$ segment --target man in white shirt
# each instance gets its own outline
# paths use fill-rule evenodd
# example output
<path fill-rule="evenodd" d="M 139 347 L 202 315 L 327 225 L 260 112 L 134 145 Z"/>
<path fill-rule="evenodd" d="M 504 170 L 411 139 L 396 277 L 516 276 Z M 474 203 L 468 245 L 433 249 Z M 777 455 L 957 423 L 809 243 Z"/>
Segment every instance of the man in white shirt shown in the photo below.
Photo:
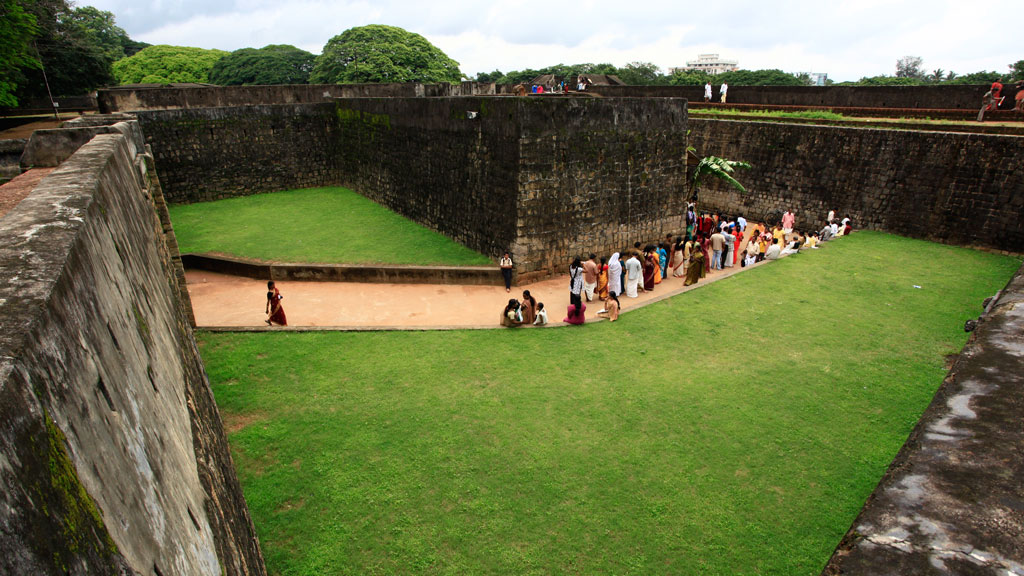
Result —
<path fill-rule="evenodd" d="M 712 86 L 709 80 L 705 85 L 704 98 L 705 102 L 710 102 L 712 95 Z"/>
<path fill-rule="evenodd" d="M 725 249 L 723 255 L 725 267 L 733 267 L 735 243 L 735 236 L 729 232 L 733 229 L 730 227 L 723 231 L 722 235 L 725 241 Z"/>
<path fill-rule="evenodd" d="M 720 88 L 720 97 L 721 103 L 726 103 L 727 99 L 728 86 L 727 83 L 723 82 Z"/>
<path fill-rule="evenodd" d="M 642 273 L 643 267 L 634 252 L 625 263 L 625 267 L 627 275 L 626 288 L 626 295 L 631 298 L 638 298 L 638 285 L 642 278 Z"/>
<path fill-rule="evenodd" d="M 780 258 L 781 252 L 781 248 L 779 245 L 777 238 L 773 238 L 771 247 L 770 245 L 765 254 L 765 260 L 775 260 Z"/>

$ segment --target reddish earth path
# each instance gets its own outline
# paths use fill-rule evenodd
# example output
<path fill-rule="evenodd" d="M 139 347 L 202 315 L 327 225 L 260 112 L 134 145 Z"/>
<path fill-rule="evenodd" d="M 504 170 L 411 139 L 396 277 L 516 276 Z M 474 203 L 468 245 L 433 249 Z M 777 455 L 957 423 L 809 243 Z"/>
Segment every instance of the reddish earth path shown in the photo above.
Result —
<path fill-rule="evenodd" d="M 569 297 L 567 275 L 523 286 L 513 286 L 511 295 L 502 287 L 486 286 L 383 284 L 312 282 L 278 282 L 277 287 L 285 298 L 282 302 L 290 328 L 408 329 L 499 328 L 500 314 L 510 297 L 521 299 L 522 289 L 529 289 L 538 302 L 544 302 L 551 324 L 558 325 L 565 316 Z M 265 323 L 266 282 L 203 271 L 187 271 L 186 276 L 197 325 L 204 328 L 226 327 L 268 329 Z M 746 270 L 737 266 L 716 271 L 694 286 L 684 287 L 682 278 L 670 278 L 657 285 L 653 292 L 642 293 L 635 299 L 620 297 L 623 313 Z M 600 301 L 587 304 L 586 316 L 588 322 L 599 319 L 595 314 L 604 307 Z"/>
<path fill-rule="evenodd" d="M 0 219 L 14 208 L 23 199 L 29 195 L 43 178 L 55 169 L 53 168 L 34 168 L 17 176 L 8 182 L 0 186 Z"/>

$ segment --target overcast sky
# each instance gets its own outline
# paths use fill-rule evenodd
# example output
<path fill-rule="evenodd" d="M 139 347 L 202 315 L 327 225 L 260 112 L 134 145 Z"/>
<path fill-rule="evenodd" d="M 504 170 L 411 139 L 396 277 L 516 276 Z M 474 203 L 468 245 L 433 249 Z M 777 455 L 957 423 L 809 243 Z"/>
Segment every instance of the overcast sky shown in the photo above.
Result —
<path fill-rule="evenodd" d="M 78 4 L 110 11 L 133 39 L 153 43 L 231 50 L 275 44 L 291 44 L 319 55 L 328 39 L 353 26 L 383 23 L 419 33 L 460 63 L 460 70 L 470 76 L 482 71 L 537 68 L 560 63 L 609 62 L 619 67 L 634 61 L 653 62 L 666 71 L 702 53 L 717 53 L 747 69 L 778 68 L 788 72 L 825 72 L 836 82 L 895 72 L 895 60 L 906 55 L 921 56 L 927 72 L 938 68 L 963 74 L 987 69 L 1005 73 L 1009 63 L 1024 58 L 1024 52 L 1013 35 L 997 32 L 1000 21 L 1010 30 L 1024 20 L 1024 3 L 1005 1 L 969 3 L 946 0 L 817 0 L 738 0 L 719 2 L 656 0 L 507 0 L 491 4 L 477 0 L 255 0 L 244 2 L 237 0 L 79 0 Z"/>

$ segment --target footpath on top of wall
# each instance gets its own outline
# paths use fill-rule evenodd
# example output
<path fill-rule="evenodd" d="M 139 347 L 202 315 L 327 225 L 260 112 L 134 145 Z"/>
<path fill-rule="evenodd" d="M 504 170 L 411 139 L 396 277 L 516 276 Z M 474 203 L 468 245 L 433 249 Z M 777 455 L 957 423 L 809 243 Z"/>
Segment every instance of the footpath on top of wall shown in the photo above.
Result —
<path fill-rule="evenodd" d="M 158 86 L 129 86 L 105 88 L 98 91 L 97 101 L 101 113 L 167 109 L 327 102 L 335 98 L 374 97 L 449 97 L 453 96 L 512 95 L 512 85 L 487 83 L 465 82 L 459 84 L 384 84 L 166 87 Z M 938 86 L 735 86 L 730 89 L 728 102 L 738 104 L 783 105 L 829 107 L 948 109 L 978 110 L 988 85 L 952 85 Z M 680 98 L 695 102 L 703 102 L 704 86 L 591 86 L 582 95 L 631 98 Z M 1010 96 L 1004 107 L 1011 110 L 1013 86 L 1007 86 L 1005 94 Z M 555 95 L 545 95 L 540 98 L 559 97 Z"/>

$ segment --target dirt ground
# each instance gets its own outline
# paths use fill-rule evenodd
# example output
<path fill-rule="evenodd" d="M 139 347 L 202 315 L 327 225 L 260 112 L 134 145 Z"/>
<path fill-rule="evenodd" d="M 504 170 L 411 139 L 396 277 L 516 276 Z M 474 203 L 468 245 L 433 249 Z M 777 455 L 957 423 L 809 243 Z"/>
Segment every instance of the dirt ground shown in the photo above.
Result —
<path fill-rule="evenodd" d="M 53 168 L 36 168 L 23 173 L 17 176 L 10 181 L 0 186 L 0 219 L 4 216 L 16 206 L 23 199 L 30 194 L 42 179 L 48 174 L 53 171 Z"/>
<path fill-rule="evenodd" d="M 290 327 L 323 327 L 409 329 L 466 328 L 493 328 L 499 326 L 500 315 L 509 298 L 520 298 L 525 288 L 548 310 L 549 323 L 559 324 L 565 316 L 569 300 L 569 277 L 566 275 L 523 286 L 514 286 L 510 294 L 501 286 L 427 285 L 308 282 L 278 282 L 277 286 L 284 298 L 282 302 Z M 266 282 L 203 271 L 187 271 L 186 276 L 197 324 L 201 327 L 265 327 Z M 638 298 L 619 297 L 623 313 L 746 270 L 738 265 L 711 274 L 695 286 L 684 287 L 682 278 L 667 278 L 651 292 L 639 294 Z M 603 308 L 602 302 L 596 300 L 586 305 L 587 322 L 598 319 L 597 312 Z"/>

